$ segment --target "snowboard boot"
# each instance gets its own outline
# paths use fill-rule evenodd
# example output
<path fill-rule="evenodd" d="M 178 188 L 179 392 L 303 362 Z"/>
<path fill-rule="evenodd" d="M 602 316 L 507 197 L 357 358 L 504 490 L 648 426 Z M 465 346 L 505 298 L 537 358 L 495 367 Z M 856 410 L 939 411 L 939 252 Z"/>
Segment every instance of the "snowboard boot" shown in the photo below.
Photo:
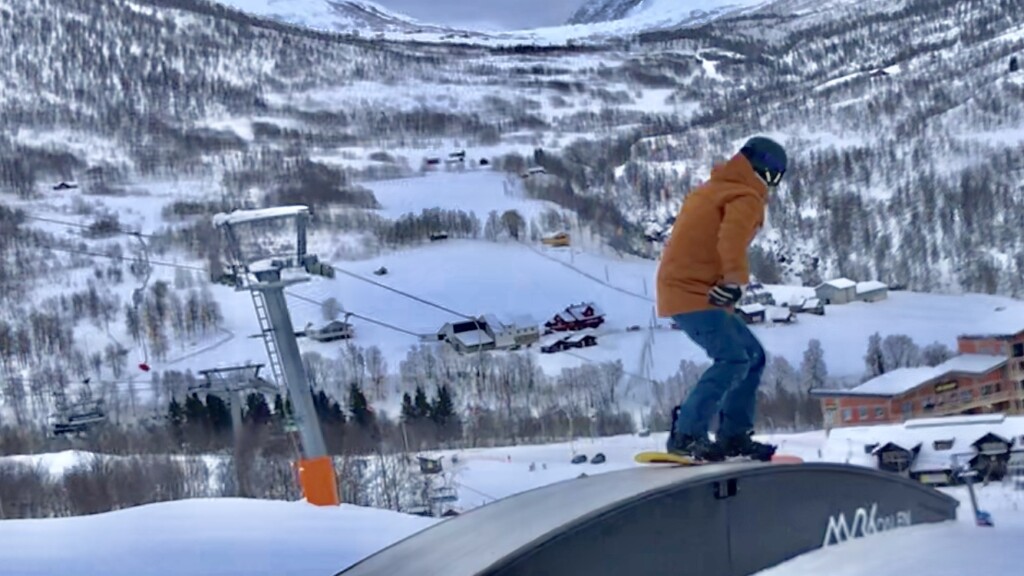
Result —
<path fill-rule="evenodd" d="M 725 455 L 720 446 L 710 440 L 706 435 L 702 437 L 686 434 L 682 434 L 673 431 L 669 435 L 666 448 L 668 453 L 689 458 L 703 462 L 716 462 L 724 460 Z"/>
<path fill-rule="evenodd" d="M 719 438 L 717 442 L 721 451 L 726 459 L 748 459 L 758 461 L 770 461 L 776 450 L 776 446 L 757 442 L 752 439 L 753 432 L 748 432 L 738 436 Z"/>

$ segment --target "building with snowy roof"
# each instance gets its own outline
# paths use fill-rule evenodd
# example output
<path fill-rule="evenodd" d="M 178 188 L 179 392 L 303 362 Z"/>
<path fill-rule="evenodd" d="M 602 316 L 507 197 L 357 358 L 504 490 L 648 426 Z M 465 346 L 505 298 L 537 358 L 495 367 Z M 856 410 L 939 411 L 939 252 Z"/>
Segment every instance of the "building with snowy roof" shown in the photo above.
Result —
<path fill-rule="evenodd" d="M 845 304 L 855 300 L 857 283 L 852 280 L 845 278 L 839 278 L 823 282 L 815 288 L 815 294 L 824 304 L 829 305 Z"/>
<path fill-rule="evenodd" d="M 447 323 L 437 331 L 436 336 L 438 340 L 446 341 L 460 353 L 467 353 L 488 350 L 500 350 L 517 349 L 523 346 L 529 347 L 540 339 L 540 328 L 538 322 L 527 316 L 513 316 L 503 317 L 493 314 L 484 314 L 477 318 Z"/>
<path fill-rule="evenodd" d="M 857 301 L 874 302 L 885 300 L 888 296 L 889 286 L 883 282 L 875 280 L 856 282 L 844 277 L 823 282 L 815 288 L 815 294 L 822 303 L 830 305 L 844 304 Z"/>
<path fill-rule="evenodd" d="M 1017 384 L 1007 379 L 1008 357 L 1001 355 L 977 354 L 961 354 L 933 367 L 901 368 L 879 375 L 851 389 L 814 389 L 811 393 L 820 398 L 826 425 L 832 427 L 893 423 L 920 417 L 999 412 L 1014 412 L 1011 396 L 1019 395 Z"/>
<path fill-rule="evenodd" d="M 866 281 L 862 282 L 858 282 L 855 287 L 855 296 L 856 300 L 866 302 L 875 302 L 885 300 L 888 296 L 888 287 L 885 283 L 878 281 Z"/>
<path fill-rule="evenodd" d="M 605 320 L 605 314 L 594 302 L 584 302 L 567 306 L 564 310 L 557 313 L 543 325 L 547 332 L 555 332 L 576 331 L 591 328 L 598 328 Z"/>
<path fill-rule="evenodd" d="M 984 480 L 999 480 L 1011 473 L 1015 458 L 1024 460 L 1024 417 L 999 414 L 983 414 L 926 418 L 909 420 L 900 425 L 890 425 L 838 428 L 829 435 L 828 444 L 843 451 L 863 445 L 863 466 L 873 462 L 878 469 L 906 476 L 927 484 L 941 486 L 959 483 L 963 472 L 974 469 Z M 850 459 L 861 458 L 850 451 Z"/>

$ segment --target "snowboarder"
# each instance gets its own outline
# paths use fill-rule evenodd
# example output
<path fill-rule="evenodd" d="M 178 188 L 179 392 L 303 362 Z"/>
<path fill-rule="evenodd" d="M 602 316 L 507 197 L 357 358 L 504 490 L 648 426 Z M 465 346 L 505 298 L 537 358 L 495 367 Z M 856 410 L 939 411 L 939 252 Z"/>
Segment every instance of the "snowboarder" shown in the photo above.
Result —
<path fill-rule="evenodd" d="M 768 194 L 778 186 L 787 168 L 787 154 L 781 145 L 769 138 L 753 137 L 730 160 L 714 167 L 709 181 L 691 191 L 682 205 L 661 259 L 657 275 L 657 311 L 659 317 L 668 317 L 714 361 L 684 402 L 674 409 L 667 447 L 668 452 L 708 461 L 740 456 L 768 462 L 776 448 L 752 439 L 757 390 L 765 364 L 765 353 L 760 343 L 734 310 L 749 279 L 747 252 L 750 243 L 763 224 Z M 707 429 L 717 407 L 720 418 L 715 441 L 710 440 Z"/>

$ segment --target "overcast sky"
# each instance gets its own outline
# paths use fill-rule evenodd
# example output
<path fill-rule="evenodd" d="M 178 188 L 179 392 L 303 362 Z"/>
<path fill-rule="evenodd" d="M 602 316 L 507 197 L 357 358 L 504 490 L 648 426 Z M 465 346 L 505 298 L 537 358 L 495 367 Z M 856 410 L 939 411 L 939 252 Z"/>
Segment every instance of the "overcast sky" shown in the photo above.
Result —
<path fill-rule="evenodd" d="M 585 0 L 373 0 L 378 4 L 425 22 L 456 26 L 510 30 L 563 24 Z"/>

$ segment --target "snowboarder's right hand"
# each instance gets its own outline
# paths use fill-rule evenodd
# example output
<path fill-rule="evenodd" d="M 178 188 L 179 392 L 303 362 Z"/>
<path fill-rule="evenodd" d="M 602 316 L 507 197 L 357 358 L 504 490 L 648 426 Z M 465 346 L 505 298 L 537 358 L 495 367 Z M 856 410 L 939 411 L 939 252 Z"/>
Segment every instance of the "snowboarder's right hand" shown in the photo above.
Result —
<path fill-rule="evenodd" d="M 715 285 L 709 292 L 708 297 L 711 304 L 718 307 L 728 307 L 736 304 L 742 296 L 742 288 L 737 284 L 729 283 Z"/>

